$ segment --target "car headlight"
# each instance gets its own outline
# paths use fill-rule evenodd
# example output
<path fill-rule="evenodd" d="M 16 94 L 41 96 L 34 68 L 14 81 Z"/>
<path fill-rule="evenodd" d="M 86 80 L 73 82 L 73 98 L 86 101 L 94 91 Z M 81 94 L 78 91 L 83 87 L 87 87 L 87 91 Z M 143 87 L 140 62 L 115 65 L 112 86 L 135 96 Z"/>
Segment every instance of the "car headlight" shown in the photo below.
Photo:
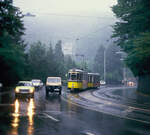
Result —
<path fill-rule="evenodd" d="M 34 89 L 30 89 L 30 93 L 33 93 L 34 91 Z"/>
<path fill-rule="evenodd" d="M 16 87 L 15 92 L 18 93 L 19 91 L 18 87 L 17 89 Z"/>

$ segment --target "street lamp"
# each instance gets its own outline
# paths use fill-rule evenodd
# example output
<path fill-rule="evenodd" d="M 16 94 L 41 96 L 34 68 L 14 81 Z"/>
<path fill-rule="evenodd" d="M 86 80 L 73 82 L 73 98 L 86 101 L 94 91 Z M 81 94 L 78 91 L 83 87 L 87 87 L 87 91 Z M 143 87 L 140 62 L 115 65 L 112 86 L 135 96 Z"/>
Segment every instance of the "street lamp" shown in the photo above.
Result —
<path fill-rule="evenodd" d="M 106 83 L 106 49 L 104 49 L 104 80 Z"/>

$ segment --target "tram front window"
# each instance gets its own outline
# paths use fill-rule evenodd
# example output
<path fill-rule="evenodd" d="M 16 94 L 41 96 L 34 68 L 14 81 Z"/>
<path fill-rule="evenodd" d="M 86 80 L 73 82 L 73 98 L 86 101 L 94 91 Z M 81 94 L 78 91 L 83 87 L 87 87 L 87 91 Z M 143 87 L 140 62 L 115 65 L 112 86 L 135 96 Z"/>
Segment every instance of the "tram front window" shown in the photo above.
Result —
<path fill-rule="evenodd" d="M 77 80 L 77 74 L 71 74 L 71 80 Z"/>
<path fill-rule="evenodd" d="M 71 73 L 73 74 L 69 73 L 68 77 L 69 75 L 69 80 L 75 80 L 73 81 L 77 80 L 75 81 L 80 80 L 82 79 L 82 74 L 76 73 Z"/>

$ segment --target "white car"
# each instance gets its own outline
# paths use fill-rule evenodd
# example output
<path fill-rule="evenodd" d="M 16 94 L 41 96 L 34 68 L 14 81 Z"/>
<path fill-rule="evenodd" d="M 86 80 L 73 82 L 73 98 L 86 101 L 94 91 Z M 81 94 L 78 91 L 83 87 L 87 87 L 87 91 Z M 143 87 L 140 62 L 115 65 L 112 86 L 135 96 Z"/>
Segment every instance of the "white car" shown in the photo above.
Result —
<path fill-rule="evenodd" d="M 106 85 L 106 82 L 103 80 L 101 80 L 100 83 L 100 85 Z"/>
<path fill-rule="evenodd" d="M 27 95 L 31 97 L 34 97 L 35 88 L 33 86 L 31 81 L 19 81 L 19 82 L 16 87 L 15 90 L 15 95 L 16 97 L 20 95 Z"/>
<path fill-rule="evenodd" d="M 42 88 L 43 84 L 41 80 L 35 79 L 31 81 L 33 82 L 32 83 L 36 90 L 37 89 L 38 89 Z"/>

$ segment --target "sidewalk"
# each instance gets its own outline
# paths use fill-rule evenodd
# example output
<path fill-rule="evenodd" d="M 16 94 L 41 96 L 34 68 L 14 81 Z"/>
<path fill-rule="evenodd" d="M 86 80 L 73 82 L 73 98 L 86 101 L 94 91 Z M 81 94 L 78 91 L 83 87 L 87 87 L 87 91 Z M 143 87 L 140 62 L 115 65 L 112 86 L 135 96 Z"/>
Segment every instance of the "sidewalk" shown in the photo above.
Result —
<path fill-rule="evenodd" d="M 136 100 L 137 102 L 144 103 L 150 103 L 150 95 L 145 95 L 141 93 L 138 93 L 136 90 L 136 88 L 129 88 L 131 89 L 124 88 L 126 89 L 121 89 L 112 91 L 112 95 L 114 95 L 122 97 L 127 99 L 128 101 L 128 99 L 132 100 Z"/>
<path fill-rule="evenodd" d="M 118 117 L 127 119 L 142 123 L 149 124 L 150 124 L 150 97 L 139 94 L 136 92 L 136 88 L 128 87 L 102 87 L 98 90 L 90 91 L 90 90 L 83 92 L 79 93 L 80 101 L 78 104 L 87 106 L 91 109 L 99 112 L 104 113 Z M 82 103 L 84 100 L 84 104 Z"/>
<path fill-rule="evenodd" d="M 94 93 L 92 94 L 96 97 L 116 103 L 121 104 L 128 105 L 130 106 L 143 108 L 150 109 L 150 96 L 141 94 L 136 91 L 136 88 L 130 87 L 107 87 L 105 88 L 101 88 L 100 90 L 92 92 Z"/>

